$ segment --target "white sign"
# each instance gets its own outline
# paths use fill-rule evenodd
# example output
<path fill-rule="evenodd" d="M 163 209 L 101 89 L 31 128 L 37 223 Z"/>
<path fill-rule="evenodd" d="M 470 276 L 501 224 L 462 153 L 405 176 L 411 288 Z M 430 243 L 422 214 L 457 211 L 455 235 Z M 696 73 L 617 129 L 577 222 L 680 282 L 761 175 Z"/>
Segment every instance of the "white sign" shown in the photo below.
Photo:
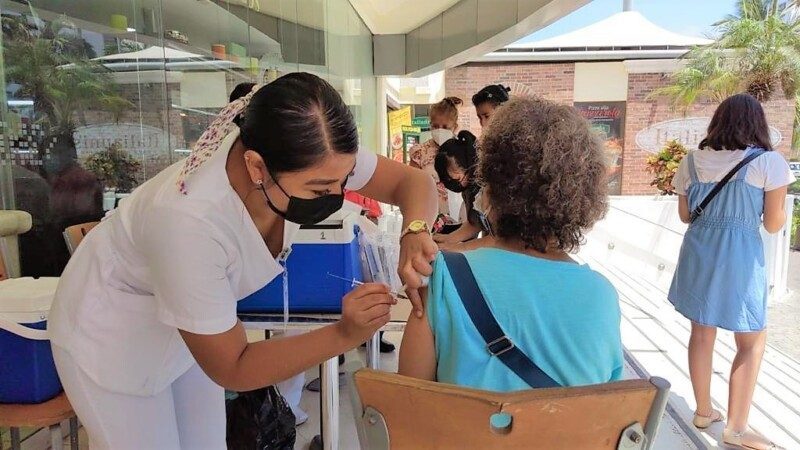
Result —
<path fill-rule="evenodd" d="M 711 117 L 690 117 L 659 122 L 641 130 L 636 134 L 635 141 L 639 148 L 648 152 L 657 153 L 671 140 L 677 140 L 689 149 L 696 149 L 701 141 L 706 136 L 708 126 L 711 120 Z M 777 128 L 770 126 L 770 138 L 773 146 L 778 146 L 782 140 L 782 135 Z"/>
<path fill-rule="evenodd" d="M 183 145 L 173 135 L 170 141 L 169 133 L 157 127 L 132 123 L 107 123 L 78 127 L 74 133 L 76 148 L 79 156 L 93 153 L 107 149 L 112 143 L 117 143 L 121 149 L 133 154 L 147 156 L 151 155 L 158 156 L 168 154 L 170 146 Z"/>

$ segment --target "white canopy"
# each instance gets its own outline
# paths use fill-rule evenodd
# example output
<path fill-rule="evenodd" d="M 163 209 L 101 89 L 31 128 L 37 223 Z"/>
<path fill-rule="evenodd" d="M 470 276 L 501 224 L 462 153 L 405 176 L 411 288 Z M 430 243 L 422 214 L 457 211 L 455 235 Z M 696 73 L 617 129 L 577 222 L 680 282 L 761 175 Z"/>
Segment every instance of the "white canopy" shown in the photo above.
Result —
<path fill-rule="evenodd" d="M 152 46 L 138 51 L 108 55 L 96 58 L 94 60 L 105 61 L 134 60 L 162 60 L 185 59 L 210 59 L 202 55 L 179 50 L 167 47 L 156 46 Z"/>
<path fill-rule="evenodd" d="M 588 49 L 607 48 L 676 47 L 688 47 L 712 43 L 709 39 L 678 34 L 662 28 L 651 22 L 638 12 L 634 11 L 625 11 L 613 15 L 605 19 L 580 29 L 558 36 L 530 43 L 517 44 L 509 45 L 506 49 L 571 49 L 584 48 Z"/>

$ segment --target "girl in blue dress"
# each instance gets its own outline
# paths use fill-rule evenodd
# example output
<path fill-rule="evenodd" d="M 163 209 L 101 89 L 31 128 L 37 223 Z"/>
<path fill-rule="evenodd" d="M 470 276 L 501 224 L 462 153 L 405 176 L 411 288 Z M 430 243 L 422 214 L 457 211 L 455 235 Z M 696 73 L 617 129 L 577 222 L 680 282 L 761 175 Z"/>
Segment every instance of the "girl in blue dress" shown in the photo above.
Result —
<path fill-rule="evenodd" d="M 735 332 L 737 351 L 730 377 L 729 416 L 724 435 L 725 443 L 755 449 L 779 448 L 747 428 L 749 410 L 766 342 L 765 320 L 768 290 L 763 246 L 760 231 L 761 225 L 771 234 L 782 229 L 786 221 L 784 206 L 788 185 L 795 181 L 783 156 L 772 149 L 765 114 L 757 99 L 747 94 L 737 94 L 723 101 L 712 118 L 706 139 L 682 161 L 673 182 L 679 195 L 679 214 L 682 221 L 690 224 L 683 241 L 677 266 L 668 297 L 679 312 L 693 322 L 689 346 L 689 366 L 697 407 L 693 424 L 702 429 L 726 419 L 712 407 L 710 391 L 713 352 L 717 327 Z M 722 178 L 751 153 L 759 155 L 738 171 L 707 206 L 702 214 L 691 223 L 691 213 Z"/>

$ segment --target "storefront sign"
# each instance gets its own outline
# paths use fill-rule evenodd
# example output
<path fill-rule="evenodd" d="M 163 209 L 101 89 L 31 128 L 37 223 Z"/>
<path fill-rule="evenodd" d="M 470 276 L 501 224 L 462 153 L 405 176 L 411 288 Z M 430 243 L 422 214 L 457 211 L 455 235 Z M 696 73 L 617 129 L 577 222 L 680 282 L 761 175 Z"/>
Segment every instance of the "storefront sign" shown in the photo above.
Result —
<path fill-rule="evenodd" d="M 412 126 L 419 128 L 423 130 L 429 130 L 430 128 L 430 118 L 426 116 L 417 116 L 412 119 Z"/>
<path fill-rule="evenodd" d="M 576 102 L 574 105 L 581 115 L 589 121 L 593 129 L 599 132 L 604 141 L 609 174 L 608 188 L 610 194 L 617 195 L 621 193 L 622 158 L 624 137 L 626 102 Z"/>
<path fill-rule="evenodd" d="M 636 136 L 635 142 L 639 148 L 648 152 L 657 153 L 664 147 L 666 143 L 672 140 L 676 140 L 680 142 L 689 149 L 693 149 L 697 148 L 700 142 L 706 135 L 708 126 L 711 119 L 710 117 L 688 117 L 690 118 L 675 119 L 656 123 L 639 131 Z M 778 146 L 782 140 L 782 135 L 778 129 L 774 127 L 770 127 L 770 138 L 774 146 Z"/>
<path fill-rule="evenodd" d="M 170 141 L 169 133 L 159 128 L 150 126 L 131 123 L 108 123 L 78 127 L 74 133 L 76 147 L 79 157 L 99 151 L 105 150 L 115 142 L 119 145 L 121 150 L 145 156 L 152 155 L 164 155 L 169 151 Z M 174 138 L 173 143 L 177 142 Z"/>
<path fill-rule="evenodd" d="M 388 112 L 388 122 L 390 157 L 395 160 L 401 162 L 403 161 L 403 139 L 402 126 L 412 126 L 412 113 L 411 106 L 407 106 L 398 110 Z"/>

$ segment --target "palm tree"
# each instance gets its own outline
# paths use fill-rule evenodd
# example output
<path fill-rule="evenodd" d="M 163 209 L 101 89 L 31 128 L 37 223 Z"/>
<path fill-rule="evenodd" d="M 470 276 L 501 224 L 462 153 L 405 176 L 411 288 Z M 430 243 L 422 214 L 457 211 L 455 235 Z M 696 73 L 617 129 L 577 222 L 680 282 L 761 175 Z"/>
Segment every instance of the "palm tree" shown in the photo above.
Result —
<path fill-rule="evenodd" d="M 109 72 L 102 65 L 91 60 L 95 55 L 93 49 L 79 36 L 74 27 L 67 20 L 57 20 L 46 24 L 38 19 L 31 20 L 25 16 L 2 16 L 2 25 L 7 83 L 19 85 L 15 95 L 31 98 L 34 103 L 34 122 L 42 125 L 47 134 L 40 144 L 52 143 L 56 158 L 73 159 L 77 157 L 73 135 L 77 124 L 75 113 L 95 107 L 119 114 L 133 105 L 118 94 Z M 46 146 L 40 145 L 40 152 Z"/>
<path fill-rule="evenodd" d="M 693 49 L 685 57 L 687 65 L 673 75 L 673 84 L 658 91 L 656 95 L 665 95 L 671 98 L 676 106 L 688 107 L 699 98 L 722 99 L 736 92 L 746 91 L 761 101 L 767 101 L 780 91 L 787 99 L 796 95 L 800 81 L 800 19 L 793 7 L 795 2 L 780 2 L 776 0 L 737 0 L 737 12 L 714 24 L 719 37 L 711 44 Z"/>

